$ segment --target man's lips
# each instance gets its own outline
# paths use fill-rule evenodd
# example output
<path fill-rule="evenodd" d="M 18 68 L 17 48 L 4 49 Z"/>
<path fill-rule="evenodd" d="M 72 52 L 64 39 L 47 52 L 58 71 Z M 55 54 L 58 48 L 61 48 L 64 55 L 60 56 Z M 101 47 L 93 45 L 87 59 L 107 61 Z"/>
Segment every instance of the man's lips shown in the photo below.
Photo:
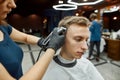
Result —
<path fill-rule="evenodd" d="M 82 52 L 77 52 L 77 54 L 81 55 L 85 54 Z"/>

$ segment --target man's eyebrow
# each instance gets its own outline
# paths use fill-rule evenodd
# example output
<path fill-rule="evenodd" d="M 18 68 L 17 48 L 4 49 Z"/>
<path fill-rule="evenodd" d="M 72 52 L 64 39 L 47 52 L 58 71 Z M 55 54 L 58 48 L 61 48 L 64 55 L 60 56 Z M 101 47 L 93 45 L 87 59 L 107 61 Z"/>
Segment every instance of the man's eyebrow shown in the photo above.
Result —
<path fill-rule="evenodd" d="M 76 36 L 73 38 L 78 39 L 84 39 L 84 37 L 82 36 Z"/>
<path fill-rule="evenodd" d="M 78 35 L 76 36 L 74 37 L 76 38 L 84 38 L 82 36 Z"/>
<path fill-rule="evenodd" d="M 86 38 L 83 36 L 77 35 L 79 36 L 75 36 L 75 38 L 80 38 L 84 39 L 84 37 L 87 41 L 89 38 L 90 37 L 86 37 Z"/>

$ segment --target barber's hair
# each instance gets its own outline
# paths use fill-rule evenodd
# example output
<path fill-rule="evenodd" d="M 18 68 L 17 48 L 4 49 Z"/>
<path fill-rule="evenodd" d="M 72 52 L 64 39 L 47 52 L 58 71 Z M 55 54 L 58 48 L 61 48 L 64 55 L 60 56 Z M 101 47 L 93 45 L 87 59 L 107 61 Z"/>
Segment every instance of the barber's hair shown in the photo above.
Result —
<path fill-rule="evenodd" d="M 97 19 L 97 14 L 93 13 L 90 14 L 90 19 L 92 20 Z"/>
<path fill-rule="evenodd" d="M 70 25 L 75 24 L 82 26 L 84 26 L 88 27 L 90 25 L 90 21 L 85 17 L 81 16 L 68 16 L 66 17 L 65 17 L 59 22 L 58 27 L 62 27 L 60 26 L 67 27 L 67 29 Z"/>

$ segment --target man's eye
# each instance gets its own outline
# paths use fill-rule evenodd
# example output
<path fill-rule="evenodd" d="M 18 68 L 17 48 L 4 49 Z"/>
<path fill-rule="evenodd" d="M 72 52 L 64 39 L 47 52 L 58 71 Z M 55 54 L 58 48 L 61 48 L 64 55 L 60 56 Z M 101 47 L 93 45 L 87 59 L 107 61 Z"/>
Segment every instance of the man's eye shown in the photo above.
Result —
<path fill-rule="evenodd" d="M 82 41 L 82 39 L 80 38 L 76 39 L 74 39 L 78 42 Z"/>

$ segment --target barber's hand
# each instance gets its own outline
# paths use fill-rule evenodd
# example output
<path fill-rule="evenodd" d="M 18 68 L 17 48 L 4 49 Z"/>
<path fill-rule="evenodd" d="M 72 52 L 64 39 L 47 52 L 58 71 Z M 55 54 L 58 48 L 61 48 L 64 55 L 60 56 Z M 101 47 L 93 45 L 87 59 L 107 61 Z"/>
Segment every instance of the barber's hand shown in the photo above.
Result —
<path fill-rule="evenodd" d="M 59 30 L 56 28 L 54 29 L 49 42 L 47 48 L 51 48 L 55 50 L 56 52 L 63 44 L 65 39 L 65 35 L 63 34 L 60 35 L 57 31 Z"/>

